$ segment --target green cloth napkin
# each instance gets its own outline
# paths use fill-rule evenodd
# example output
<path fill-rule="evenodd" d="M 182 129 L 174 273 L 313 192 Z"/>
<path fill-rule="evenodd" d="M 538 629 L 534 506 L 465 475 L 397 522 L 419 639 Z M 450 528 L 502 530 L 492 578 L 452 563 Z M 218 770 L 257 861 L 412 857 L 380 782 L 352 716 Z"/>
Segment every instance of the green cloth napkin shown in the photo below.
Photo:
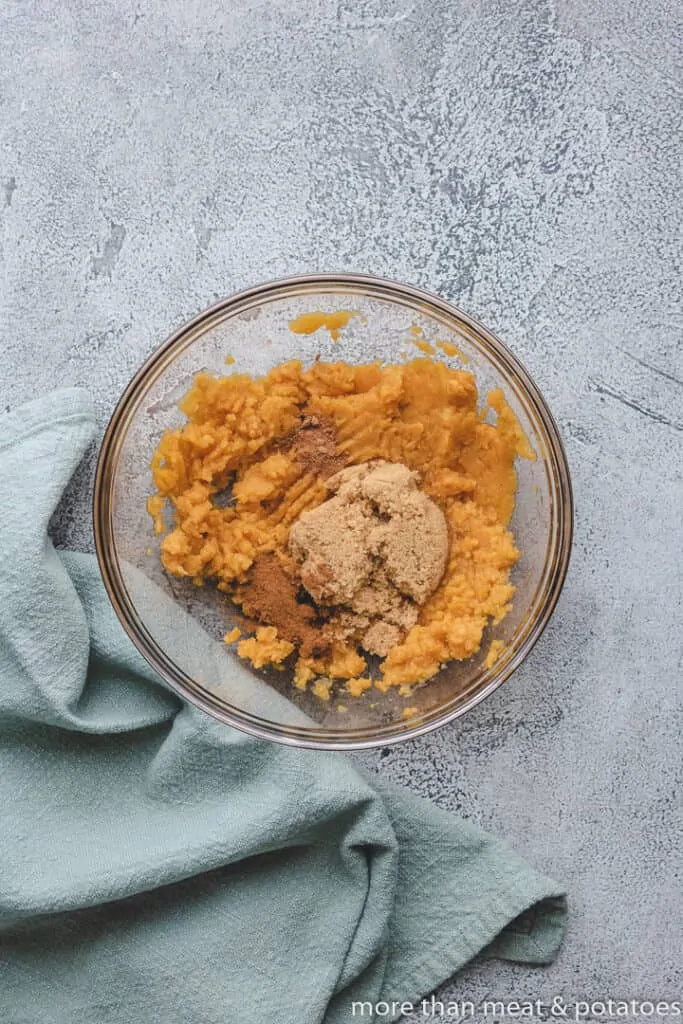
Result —
<path fill-rule="evenodd" d="M 374 775 L 367 777 L 344 755 L 300 750 L 254 740 L 177 701 L 133 648 L 110 607 L 94 556 L 56 551 L 47 535 L 49 518 L 94 432 L 94 416 L 87 394 L 68 388 L 14 410 L 0 419 L 0 1016 L 2 1024 L 271 1024 L 340 1024 L 362 1016 L 356 1002 L 380 1003 L 379 1019 L 389 1019 L 382 1002 L 416 1001 L 480 951 L 534 964 L 551 961 L 562 939 L 566 910 L 560 887 L 531 869 L 508 846 Z"/>

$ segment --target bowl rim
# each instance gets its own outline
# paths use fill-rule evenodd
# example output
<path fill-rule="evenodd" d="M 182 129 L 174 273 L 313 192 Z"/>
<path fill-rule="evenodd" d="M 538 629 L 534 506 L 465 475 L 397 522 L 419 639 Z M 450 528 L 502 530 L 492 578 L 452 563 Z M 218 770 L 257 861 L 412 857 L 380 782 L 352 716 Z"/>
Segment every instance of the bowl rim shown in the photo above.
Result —
<path fill-rule="evenodd" d="M 555 608 L 566 579 L 572 548 L 575 509 L 569 464 L 557 423 L 536 383 L 523 364 L 496 334 L 465 311 L 430 291 L 376 275 L 356 273 L 319 273 L 289 276 L 264 282 L 220 299 L 175 329 L 149 356 L 132 377 L 115 406 L 104 433 L 97 461 L 93 494 L 92 513 L 96 555 L 107 595 L 119 620 L 135 647 L 171 690 L 217 720 L 257 738 L 309 749 L 356 750 L 388 746 L 416 738 L 448 724 L 472 709 L 501 686 L 524 661 L 541 636 Z M 517 377 L 538 414 L 549 441 L 549 456 L 558 477 L 558 548 L 551 575 L 535 618 L 512 656 L 503 662 L 487 684 L 474 691 L 463 703 L 411 725 L 407 724 L 389 734 L 361 735 L 358 728 L 345 740 L 338 733 L 324 739 L 325 729 L 304 730 L 295 726 L 268 726 L 245 711 L 244 718 L 214 704 L 208 697 L 211 692 L 192 681 L 151 639 L 145 640 L 145 630 L 127 599 L 125 587 L 118 572 L 109 514 L 108 487 L 113 480 L 110 461 L 129 408 L 152 370 L 183 337 L 209 319 L 251 299 L 306 285 L 366 287 L 393 297 L 420 302 L 447 317 L 459 321 L 480 337 Z"/>

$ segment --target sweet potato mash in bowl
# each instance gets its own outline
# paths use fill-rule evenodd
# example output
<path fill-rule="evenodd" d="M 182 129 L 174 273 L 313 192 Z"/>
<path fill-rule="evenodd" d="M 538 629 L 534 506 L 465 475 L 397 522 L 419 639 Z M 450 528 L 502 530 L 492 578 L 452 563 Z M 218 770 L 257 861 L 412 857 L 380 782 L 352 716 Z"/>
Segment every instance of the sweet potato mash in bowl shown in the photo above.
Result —
<path fill-rule="evenodd" d="M 496 337 L 454 306 L 417 289 L 362 275 L 321 275 L 269 283 L 218 303 L 173 334 L 139 371 L 120 400 L 104 438 L 96 479 L 94 513 L 97 552 L 109 595 L 124 626 L 143 655 L 174 690 L 223 722 L 264 738 L 313 747 L 351 748 L 388 744 L 425 732 L 457 717 L 501 684 L 528 653 L 552 612 L 566 574 L 572 534 L 571 484 L 563 448 L 552 416 L 528 373 Z"/>

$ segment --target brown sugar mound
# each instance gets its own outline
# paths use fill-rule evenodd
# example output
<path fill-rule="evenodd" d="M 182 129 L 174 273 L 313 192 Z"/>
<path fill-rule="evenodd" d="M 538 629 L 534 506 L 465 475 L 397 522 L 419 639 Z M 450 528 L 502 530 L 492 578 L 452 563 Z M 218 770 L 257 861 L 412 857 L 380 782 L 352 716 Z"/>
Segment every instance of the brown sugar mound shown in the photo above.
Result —
<path fill-rule="evenodd" d="M 299 564 L 302 584 L 317 602 L 339 607 L 338 634 L 345 640 L 354 635 L 362 647 L 370 653 L 386 656 L 418 619 L 418 606 L 436 588 L 443 574 L 448 552 L 448 530 L 443 511 L 417 487 L 418 474 L 404 466 L 380 460 L 372 463 L 349 467 L 327 481 L 327 485 L 336 495 L 313 510 L 303 513 L 289 531 L 289 549 Z"/>
<path fill-rule="evenodd" d="M 418 488 L 420 474 L 404 465 L 379 460 L 363 465 L 349 467 L 327 482 L 327 486 L 337 493 L 339 499 L 348 503 L 369 503 L 374 519 L 373 544 L 390 581 L 400 591 L 421 604 L 435 588 L 443 575 L 448 551 L 448 529 L 444 514 L 437 504 Z"/>

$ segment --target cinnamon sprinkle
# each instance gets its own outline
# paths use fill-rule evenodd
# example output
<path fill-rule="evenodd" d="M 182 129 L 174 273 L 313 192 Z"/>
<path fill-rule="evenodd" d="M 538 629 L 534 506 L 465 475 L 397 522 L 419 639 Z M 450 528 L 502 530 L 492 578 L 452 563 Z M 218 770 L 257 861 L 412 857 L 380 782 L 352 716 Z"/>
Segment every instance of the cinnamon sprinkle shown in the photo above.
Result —
<path fill-rule="evenodd" d="M 339 452 L 337 446 L 337 433 L 333 421 L 327 417 L 315 415 L 305 415 L 301 421 L 300 425 L 283 440 L 282 449 L 287 450 L 305 471 L 313 473 L 324 480 L 338 472 L 346 465 L 346 459 Z"/>
<path fill-rule="evenodd" d="M 297 600 L 297 585 L 287 574 L 277 556 L 271 553 L 258 555 L 253 565 L 250 578 L 243 591 L 244 609 L 248 614 L 259 621 L 276 627 L 278 636 L 294 644 L 302 656 L 307 657 L 323 653 L 329 649 L 330 643 L 320 626 L 316 624 L 316 613 L 312 606 Z"/>

